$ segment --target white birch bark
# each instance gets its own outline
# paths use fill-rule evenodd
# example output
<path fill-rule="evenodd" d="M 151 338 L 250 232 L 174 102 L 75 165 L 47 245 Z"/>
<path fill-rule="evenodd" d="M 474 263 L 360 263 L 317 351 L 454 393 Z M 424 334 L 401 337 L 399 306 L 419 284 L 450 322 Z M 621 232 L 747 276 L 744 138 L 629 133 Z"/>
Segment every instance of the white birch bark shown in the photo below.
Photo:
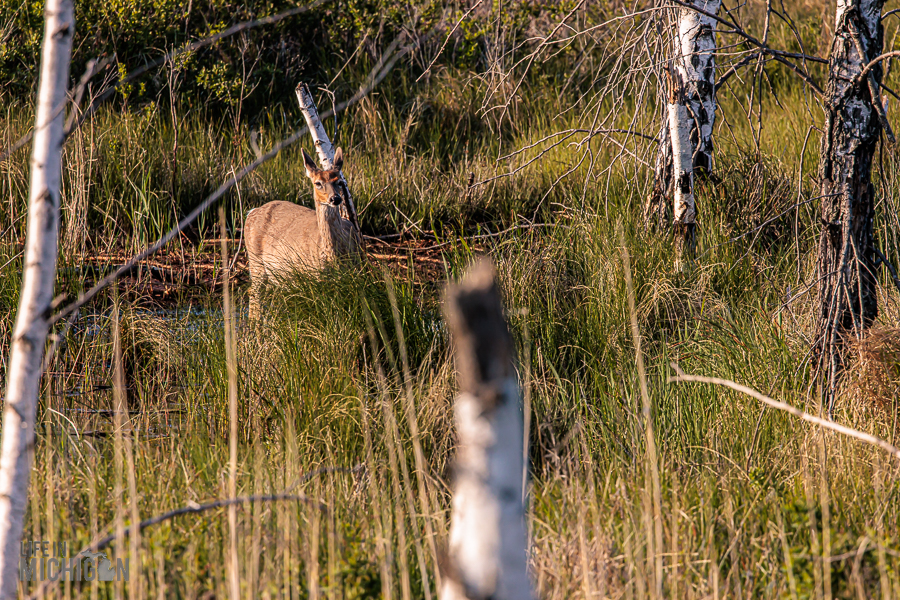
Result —
<path fill-rule="evenodd" d="M 0 449 L 0 600 L 12 599 L 17 597 L 17 573 L 34 442 L 34 424 L 40 385 L 43 352 L 47 336 L 55 277 L 59 223 L 61 156 L 70 55 L 75 25 L 72 0 L 47 0 L 44 10 L 45 27 L 31 169 L 25 263 L 20 299 L 10 353 Z"/>
<path fill-rule="evenodd" d="M 675 271 L 682 272 L 685 266 L 685 254 L 692 251 L 694 239 L 696 211 L 693 190 L 692 144 L 690 139 L 691 119 L 687 108 L 684 104 L 679 82 L 675 80 L 672 84 L 674 91 L 667 106 L 673 161 L 673 219 L 676 241 Z"/>
<path fill-rule="evenodd" d="M 715 118 L 715 79 L 716 21 L 708 16 L 687 8 L 680 8 L 679 15 L 675 67 L 684 88 L 685 104 L 689 110 L 689 118 L 691 122 L 692 161 L 695 168 L 710 172 L 712 167 L 712 135 Z M 696 7 L 711 14 L 717 14 L 722 0 L 695 0 L 691 3 Z"/>
<path fill-rule="evenodd" d="M 443 575 L 440 600 L 461 600 L 465 599 L 526 600 L 533 598 L 527 567 L 526 534 L 523 495 L 523 432 L 521 400 L 514 364 L 514 347 L 505 321 L 493 267 L 489 261 L 485 260 L 471 268 L 461 283 L 448 289 L 445 311 L 454 342 L 460 389 L 454 409 L 458 437 L 449 546 L 449 567 Z"/>
<path fill-rule="evenodd" d="M 306 83 L 300 83 L 295 91 L 300 107 L 314 142 L 316 153 L 323 170 L 331 170 L 333 166 L 335 147 L 330 140 L 320 118 L 313 98 Z M 354 203 L 345 176 L 341 172 L 341 178 L 344 185 L 347 201 L 341 205 L 342 216 L 351 222 L 361 244 L 360 228 Z"/>
<path fill-rule="evenodd" d="M 679 122 L 688 122 L 688 133 L 680 132 L 681 144 L 688 144 L 692 167 L 699 175 L 712 173 L 712 136 L 716 110 L 715 81 L 716 20 L 687 7 L 682 7 L 677 10 L 677 34 L 674 40 L 674 74 L 680 81 L 683 93 L 681 103 L 687 108 L 686 115 L 679 115 Z M 661 230 L 667 220 L 667 205 L 670 200 L 677 204 L 676 195 L 678 182 L 674 164 L 679 158 L 672 153 L 673 137 L 671 110 L 667 104 L 660 135 L 655 170 L 654 184 L 645 204 L 644 217 L 647 225 Z M 721 7 L 721 0 L 695 0 L 691 3 L 694 7 L 715 15 Z"/>

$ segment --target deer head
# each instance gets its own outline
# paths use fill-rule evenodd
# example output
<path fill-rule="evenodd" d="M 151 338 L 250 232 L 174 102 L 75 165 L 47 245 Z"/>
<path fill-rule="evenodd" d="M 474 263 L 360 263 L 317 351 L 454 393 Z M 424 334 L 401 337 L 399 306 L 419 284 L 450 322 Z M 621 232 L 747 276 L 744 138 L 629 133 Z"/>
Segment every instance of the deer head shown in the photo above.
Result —
<path fill-rule="evenodd" d="M 330 170 L 319 169 L 314 160 L 306 151 L 302 150 L 306 172 L 313 184 L 313 193 L 320 236 L 320 245 L 323 259 L 327 261 L 334 257 L 348 253 L 353 247 L 354 243 L 342 223 L 341 210 L 342 205 L 350 195 L 340 172 L 343 164 L 343 156 L 341 148 L 336 148 L 333 165 Z"/>
<path fill-rule="evenodd" d="M 342 148 L 337 148 L 335 152 L 332 170 L 323 170 L 318 168 L 313 158 L 303 148 L 302 151 L 306 173 L 313 183 L 314 189 L 314 198 L 317 210 L 319 206 L 328 207 L 338 207 L 345 201 L 346 191 L 345 184 L 341 176 L 341 170 L 343 163 Z"/>

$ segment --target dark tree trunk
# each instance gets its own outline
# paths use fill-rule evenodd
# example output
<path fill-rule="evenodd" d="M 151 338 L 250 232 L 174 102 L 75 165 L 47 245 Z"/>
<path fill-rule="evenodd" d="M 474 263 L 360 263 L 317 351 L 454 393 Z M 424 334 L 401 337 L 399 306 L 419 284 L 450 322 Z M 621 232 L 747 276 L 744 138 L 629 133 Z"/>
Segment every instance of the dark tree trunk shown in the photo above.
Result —
<path fill-rule="evenodd" d="M 665 228 L 669 220 L 669 208 L 672 196 L 672 177 L 673 163 L 672 148 L 668 123 L 668 110 L 665 111 L 662 126 L 659 137 L 658 148 L 654 169 L 654 184 L 645 204 L 644 215 L 645 224 L 652 229 L 661 230 Z"/>
<path fill-rule="evenodd" d="M 860 0 L 858 4 L 838 5 L 825 102 L 826 121 L 819 170 L 822 225 L 816 267 L 818 310 L 814 349 L 817 370 L 829 410 L 833 408 L 837 379 L 843 367 L 845 344 L 848 335 L 858 336 L 874 321 L 878 314 L 875 248 L 873 233 L 875 194 L 870 179 L 872 161 L 885 119 L 878 86 L 883 75 L 880 63 L 861 78 L 864 66 L 882 53 L 883 31 L 880 23 L 883 0 Z"/>

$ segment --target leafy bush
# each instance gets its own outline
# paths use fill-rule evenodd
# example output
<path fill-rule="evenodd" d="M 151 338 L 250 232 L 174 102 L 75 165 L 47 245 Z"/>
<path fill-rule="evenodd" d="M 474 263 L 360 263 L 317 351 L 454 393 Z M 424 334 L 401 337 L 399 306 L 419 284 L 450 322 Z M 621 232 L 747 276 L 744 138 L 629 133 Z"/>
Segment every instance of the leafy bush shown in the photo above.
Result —
<path fill-rule="evenodd" d="M 171 90 L 187 105 L 221 111 L 243 105 L 240 115 L 255 114 L 259 109 L 292 97 L 293 88 L 300 79 L 327 83 L 355 52 L 362 74 L 380 58 L 383 49 L 404 31 L 420 34 L 447 30 L 461 15 L 436 0 L 427 0 L 417 6 L 398 0 L 348 0 L 341 2 L 327 2 L 309 11 L 268 26 L 252 28 L 151 72 L 142 82 L 120 88 L 119 99 L 127 104 L 167 98 Z M 237 23 L 274 15 L 298 6 L 289 0 L 209 0 L 187 3 L 175 0 L 75 0 L 76 36 L 71 71 L 72 81 L 78 81 L 92 59 L 110 59 L 107 75 L 111 81 L 186 44 L 220 32 Z M 43 29 L 42 1 L 0 4 L 0 94 L 22 99 L 35 95 Z M 483 38 L 492 32 L 491 9 L 470 16 L 453 35 L 454 39 L 440 60 L 466 69 L 485 62 Z M 567 3 L 525 2 L 506 7 L 502 21 L 514 31 L 511 39 L 519 39 L 538 14 L 556 15 L 568 8 Z M 441 35 L 427 36 L 434 52 L 443 41 Z M 353 78 L 353 68 L 344 75 Z"/>

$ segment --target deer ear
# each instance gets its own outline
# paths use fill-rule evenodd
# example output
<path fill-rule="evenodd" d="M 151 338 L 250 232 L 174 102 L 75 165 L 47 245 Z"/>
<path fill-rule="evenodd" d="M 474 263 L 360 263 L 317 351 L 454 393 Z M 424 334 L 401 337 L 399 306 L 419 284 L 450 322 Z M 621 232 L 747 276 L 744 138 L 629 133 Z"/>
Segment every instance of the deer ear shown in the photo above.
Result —
<path fill-rule="evenodd" d="M 335 151 L 333 163 L 333 168 L 336 170 L 341 170 L 343 163 L 343 157 L 342 148 L 338 147 Z"/>
<path fill-rule="evenodd" d="M 312 177 L 319 170 L 314 160 L 306 151 L 307 150 L 300 148 L 303 156 L 304 164 L 306 171 L 308 177 Z"/>

